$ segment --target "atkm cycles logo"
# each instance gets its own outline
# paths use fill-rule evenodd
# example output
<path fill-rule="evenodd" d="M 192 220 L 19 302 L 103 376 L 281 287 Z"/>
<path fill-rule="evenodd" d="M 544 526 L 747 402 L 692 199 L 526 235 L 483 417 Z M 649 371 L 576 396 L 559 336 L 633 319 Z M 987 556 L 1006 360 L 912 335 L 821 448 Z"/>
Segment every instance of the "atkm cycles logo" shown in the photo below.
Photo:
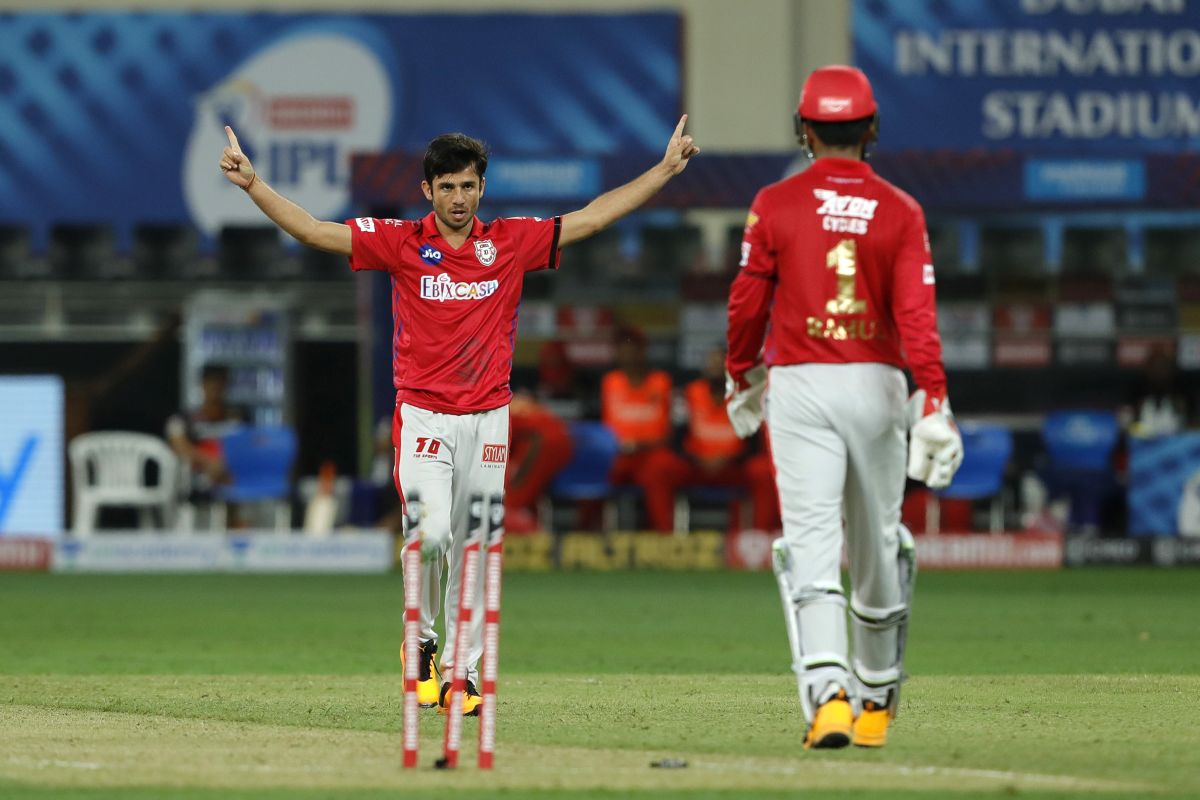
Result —
<path fill-rule="evenodd" d="M 443 258 L 443 254 L 433 246 L 426 243 L 422 243 L 419 248 L 419 255 L 422 261 L 432 266 L 440 266 Z"/>
<path fill-rule="evenodd" d="M 497 249 L 494 243 L 489 239 L 477 241 L 474 245 L 476 257 L 482 266 L 491 266 L 495 261 L 497 254 Z"/>
<path fill-rule="evenodd" d="M 448 273 L 442 273 L 437 276 L 422 276 L 420 284 L 420 298 L 428 300 L 435 300 L 439 302 L 457 300 L 483 300 L 496 292 L 499 286 L 499 280 L 494 280 L 475 282 L 457 282 L 452 280 Z"/>
<path fill-rule="evenodd" d="M 867 233 L 870 222 L 874 217 L 879 201 L 850 195 L 842 195 L 832 190 L 816 188 L 812 190 L 816 198 L 822 202 L 816 213 L 823 217 L 823 229 L 827 231 L 863 235 Z"/>

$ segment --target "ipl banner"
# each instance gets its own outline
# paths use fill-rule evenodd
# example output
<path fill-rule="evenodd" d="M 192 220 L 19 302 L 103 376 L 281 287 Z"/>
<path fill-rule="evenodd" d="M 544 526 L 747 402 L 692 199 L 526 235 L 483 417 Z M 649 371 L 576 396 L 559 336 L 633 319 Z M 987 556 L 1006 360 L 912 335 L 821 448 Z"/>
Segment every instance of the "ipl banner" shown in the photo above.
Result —
<path fill-rule="evenodd" d="M 136 222 L 193 223 L 208 235 L 229 224 L 260 223 L 260 215 L 221 174 L 216 163 L 226 142 L 223 126 L 231 124 L 255 165 L 276 187 L 322 219 L 350 215 L 349 166 L 351 153 L 422 149 L 439 133 L 462 130 L 505 152 L 613 154 L 625 150 L 658 150 L 677 120 L 681 102 L 681 26 L 678 14 L 432 15 L 95 12 L 63 14 L 0 14 L 0 222 L 30 225 L 37 246 L 44 245 L 48 226 L 56 221 L 113 221 L 124 238 Z"/>
<path fill-rule="evenodd" d="M 881 150 L 946 150 L 1001 149 L 1050 155 L 1112 155 L 1182 152 L 1200 143 L 1200 3 L 1191 0 L 909 0 L 856 0 L 853 12 L 853 59 L 872 79 L 882 114 Z M 1099 182 L 1107 193 L 1137 196 L 1144 180 L 1139 161 L 1104 163 L 1057 163 L 1030 181 L 1039 190 L 1057 196 L 1057 183 Z"/>

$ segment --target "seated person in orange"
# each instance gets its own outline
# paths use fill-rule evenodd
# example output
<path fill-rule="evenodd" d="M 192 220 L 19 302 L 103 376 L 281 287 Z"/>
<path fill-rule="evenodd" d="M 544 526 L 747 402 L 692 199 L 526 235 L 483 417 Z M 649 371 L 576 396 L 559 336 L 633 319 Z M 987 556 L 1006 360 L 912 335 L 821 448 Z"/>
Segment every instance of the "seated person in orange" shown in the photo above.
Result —
<path fill-rule="evenodd" d="M 725 407 L 725 352 L 718 347 L 708 354 L 701 376 L 687 385 L 684 392 L 688 415 L 688 427 L 683 447 L 690 461 L 690 470 L 686 479 L 686 485 L 744 487 L 749 492 L 753 507 L 753 525 L 756 529 L 768 531 L 781 529 L 778 500 L 769 453 L 749 454 L 746 442 L 737 436 L 729 420 Z"/>
<path fill-rule="evenodd" d="M 620 444 L 620 453 L 614 465 L 611 477 L 614 484 L 639 486 L 643 492 L 647 522 L 650 529 L 662 532 L 672 532 L 674 520 L 674 496 L 686 477 L 689 465 L 669 447 L 672 434 L 671 408 L 672 404 L 672 381 L 667 372 L 649 369 L 645 351 L 645 337 L 640 331 L 625 329 L 617 335 L 616 368 L 603 376 L 601 387 L 601 414 L 603 422 L 613 430 Z"/>
<path fill-rule="evenodd" d="M 514 533 L 527 533 L 537 529 L 536 510 L 537 502 L 553 478 L 571 460 L 572 442 L 569 428 L 558 416 L 534 400 L 530 393 L 519 390 L 514 394 L 509 406 L 510 422 L 510 438 L 505 489 L 506 529 Z"/>

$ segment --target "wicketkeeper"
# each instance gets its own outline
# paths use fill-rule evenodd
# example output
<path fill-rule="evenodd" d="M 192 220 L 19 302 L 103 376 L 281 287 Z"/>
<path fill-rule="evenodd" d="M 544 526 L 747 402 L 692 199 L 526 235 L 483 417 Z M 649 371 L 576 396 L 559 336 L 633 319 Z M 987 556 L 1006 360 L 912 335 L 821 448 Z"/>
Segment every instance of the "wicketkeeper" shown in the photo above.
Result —
<path fill-rule="evenodd" d="M 878 130 L 878 110 L 866 75 L 851 67 L 831 66 L 815 70 L 804 85 L 795 121 L 797 136 L 811 162 L 805 171 L 759 191 L 745 225 L 740 272 L 732 286 L 729 304 L 727 412 L 742 437 L 753 435 L 767 415 L 781 506 L 784 537 L 776 543 L 775 562 L 803 712 L 808 725 L 803 747 L 882 746 L 897 708 L 915 563 L 913 540 L 899 520 L 906 473 L 934 488 L 947 486 L 961 461 L 961 440 L 950 412 L 935 315 L 934 273 L 922 209 L 911 197 L 876 175 L 864 160 Z M 844 530 L 850 570 L 849 616 L 853 648 L 847 638 L 846 600 L 839 572 Z M 907 365 L 919 389 L 908 404 Z M 908 452 L 909 408 L 915 409 Z"/>

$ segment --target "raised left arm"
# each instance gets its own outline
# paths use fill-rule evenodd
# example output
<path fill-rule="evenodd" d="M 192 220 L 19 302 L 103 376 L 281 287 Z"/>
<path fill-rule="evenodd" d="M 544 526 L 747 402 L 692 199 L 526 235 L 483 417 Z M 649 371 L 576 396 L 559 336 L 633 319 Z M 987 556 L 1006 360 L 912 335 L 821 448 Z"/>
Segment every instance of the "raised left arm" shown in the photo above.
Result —
<path fill-rule="evenodd" d="M 589 237 L 640 207 L 663 187 L 673 177 L 683 171 L 691 157 L 700 152 L 700 148 L 695 145 L 692 137 L 682 133 L 688 117 L 684 113 L 673 133 L 662 161 L 632 181 L 598 196 L 585 207 L 563 216 L 559 244 L 562 247 Z"/>

